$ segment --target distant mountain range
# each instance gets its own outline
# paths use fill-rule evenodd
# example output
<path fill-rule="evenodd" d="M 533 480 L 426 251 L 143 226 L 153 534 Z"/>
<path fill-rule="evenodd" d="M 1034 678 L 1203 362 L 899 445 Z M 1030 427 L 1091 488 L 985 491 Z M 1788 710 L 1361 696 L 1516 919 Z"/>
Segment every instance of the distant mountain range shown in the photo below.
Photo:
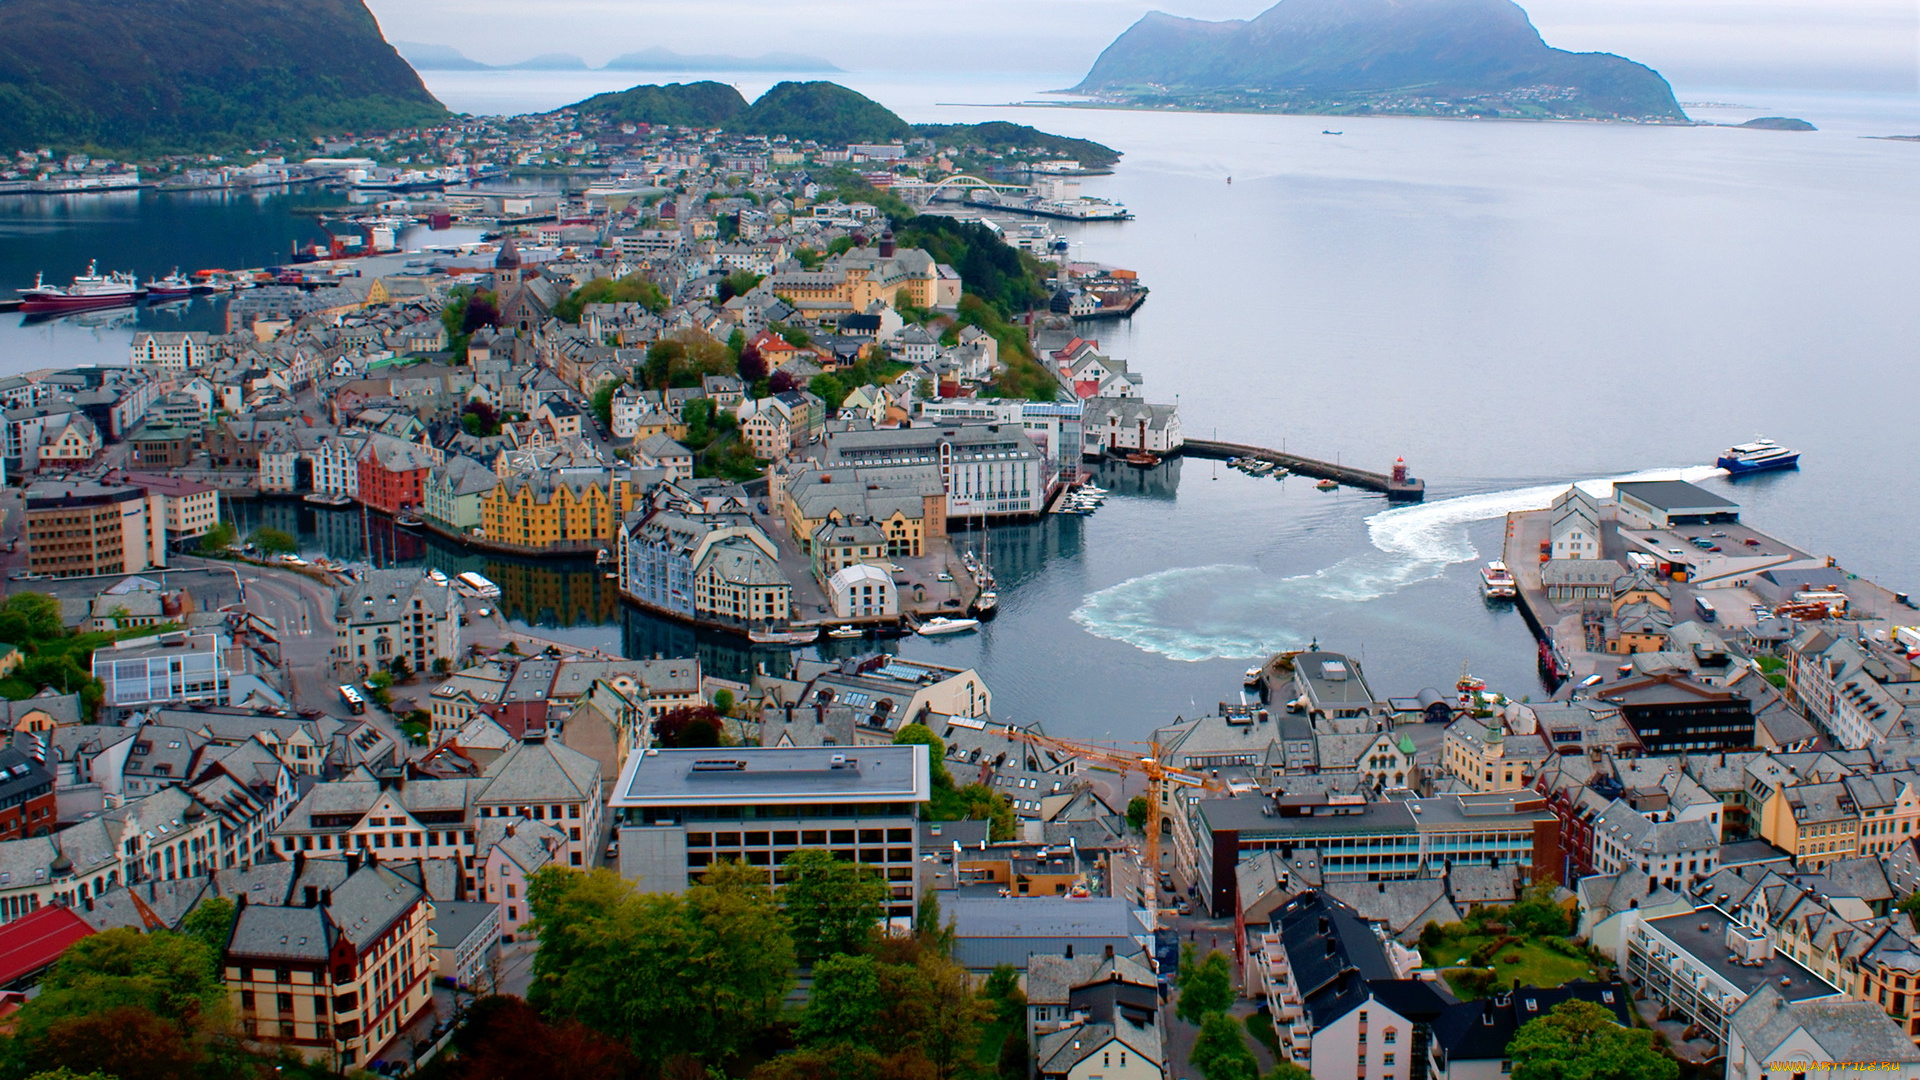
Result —
<path fill-rule="evenodd" d="M 597 95 L 568 107 L 613 122 L 726 129 L 737 133 L 776 136 L 834 146 L 924 138 L 946 147 L 978 146 L 991 151 L 1039 151 L 1072 158 L 1091 170 L 1110 167 L 1119 160 L 1119 152 L 1099 143 L 1053 135 L 1027 126 L 1001 122 L 966 125 L 913 125 L 863 94 L 830 82 L 781 82 L 750 105 L 731 85 L 714 82 L 637 86 L 627 90 Z"/>
<path fill-rule="evenodd" d="M 1252 20 L 1209 22 L 1150 12 L 1103 51 L 1076 91 L 1114 103 L 1211 109 L 1267 109 L 1308 113 L 1459 115 L 1522 118 L 1609 118 L 1663 121 L 1686 120 L 1666 80 L 1650 68 L 1610 53 L 1571 53 L 1548 47 L 1522 8 L 1510 0 L 1283 0 Z"/>
<path fill-rule="evenodd" d="M 417 70 L 590 70 L 668 72 L 714 72 L 833 73 L 842 70 L 824 59 L 798 54 L 770 53 L 755 57 L 719 55 L 689 55 L 658 47 L 622 54 L 596 70 L 576 55 L 560 53 L 546 54 L 513 64 L 493 65 L 475 61 L 454 48 L 443 45 L 395 41 L 396 50 Z"/>
<path fill-rule="evenodd" d="M 78 5 L 71 0 L 0 0 L 0 149 L 55 146 L 123 151 L 228 149 L 326 133 L 389 129 L 437 121 L 448 113 L 388 43 L 362 0 L 126 0 Z"/>

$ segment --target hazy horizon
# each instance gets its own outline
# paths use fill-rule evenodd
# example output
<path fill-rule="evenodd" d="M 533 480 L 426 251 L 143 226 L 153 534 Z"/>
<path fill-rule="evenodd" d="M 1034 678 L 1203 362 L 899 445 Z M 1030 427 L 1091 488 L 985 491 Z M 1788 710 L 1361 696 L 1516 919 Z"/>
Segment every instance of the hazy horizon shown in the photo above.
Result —
<path fill-rule="evenodd" d="M 935 49 L 951 71 L 1084 72 L 1109 43 L 1149 10 L 1208 20 L 1252 18 L 1271 5 L 1270 0 L 1145 0 L 973 0 L 962 15 L 927 0 L 884 0 L 883 4 L 734 0 L 721 19 L 707 0 L 654 0 L 643 7 L 614 0 L 543 0 L 534 16 L 525 4 L 503 0 L 368 0 L 389 39 L 450 46 L 483 63 L 510 64 L 544 53 L 572 53 L 596 67 L 623 53 L 659 46 L 681 53 L 751 56 L 774 52 L 814 55 L 852 72 L 924 68 L 924 53 Z M 1549 44 L 1563 50 L 1612 52 L 1654 67 L 1677 86 L 1920 93 L 1920 7 L 1911 0 L 1523 0 L 1522 5 Z M 750 40 L 730 33 L 742 24 L 761 31 Z"/>

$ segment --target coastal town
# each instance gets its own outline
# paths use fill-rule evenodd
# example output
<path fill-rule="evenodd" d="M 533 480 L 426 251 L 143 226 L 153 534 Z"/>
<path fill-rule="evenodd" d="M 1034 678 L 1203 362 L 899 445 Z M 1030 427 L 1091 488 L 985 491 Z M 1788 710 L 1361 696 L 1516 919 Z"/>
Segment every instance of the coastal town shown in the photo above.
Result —
<path fill-rule="evenodd" d="M 1150 296 L 1134 270 L 1076 260 L 1052 222 L 1124 222 L 1125 207 L 1080 195 L 1077 178 L 1111 164 L 933 137 L 844 144 L 557 114 L 471 118 L 234 166 L 191 157 L 153 167 L 28 151 L 3 178 L 23 192 L 310 186 L 366 200 L 325 216 L 326 237 L 260 269 L 190 268 L 148 283 L 108 269 L 26 292 L 21 306 L 45 319 L 218 294 L 223 331 L 134 331 L 125 363 L 1 378 L 0 510 L 0 1013 L 23 1077 L 79 1061 L 118 1024 L 139 1025 L 157 1077 L 198 1075 L 224 1053 L 247 1075 L 906 1077 L 1019 1080 L 1443 1079 L 1512 1076 L 1759 1077 L 1861 1061 L 1920 1077 L 1920 606 L 1756 524 L 1732 499 L 1680 478 L 1578 484 L 1506 519 L 1501 552 L 1459 602 L 1521 616 L 1537 648 L 1538 683 L 1431 685 L 1331 639 L 1265 656 L 1189 715 L 1115 715 L 1116 741 L 1073 738 L 1001 708 L 980 669 L 900 656 L 896 639 L 987 635 L 1009 585 L 995 552 L 1009 526 L 1102 512 L 1101 469 L 1146 476 L 1187 456 L 1413 504 L 1428 496 L 1403 459 L 1379 473 L 1254 446 L 1187 437 L 1176 402 L 1100 336 Z M 502 582 L 383 555 L 370 524 L 517 565 L 580 567 L 634 611 L 750 649 L 752 666 L 718 670 L 699 655 L 619 655 L 513 617 Z M 360 549 L 319 554 L 279 521 L 332 520 Z M 509 186 L 507 170 L 566 170 L 553 187 Z M 1740 459 L 1791 466 L 1769 442 Z"/>

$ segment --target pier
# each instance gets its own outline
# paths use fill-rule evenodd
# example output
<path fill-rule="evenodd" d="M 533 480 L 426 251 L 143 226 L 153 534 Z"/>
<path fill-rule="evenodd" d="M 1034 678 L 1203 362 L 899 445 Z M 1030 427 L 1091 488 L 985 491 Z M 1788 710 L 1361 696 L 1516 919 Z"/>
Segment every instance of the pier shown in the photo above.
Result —
<path fill-rule="evenodd" d="M 1408 474 L 1403 463 L 1397 463 L 1391 475 L 1368 471 L 1262 447 L 1206 440 L 1187 439 L 1182 449 L 1188 456 L 1223 460 L 1237 458 L 1271 461 L 1295 474 L 1334 481 L 1344 485 L 1380 492 L 1395 502 L 1420 502 L 1424 500 L 1425 486 L 1423 481 Z"/>

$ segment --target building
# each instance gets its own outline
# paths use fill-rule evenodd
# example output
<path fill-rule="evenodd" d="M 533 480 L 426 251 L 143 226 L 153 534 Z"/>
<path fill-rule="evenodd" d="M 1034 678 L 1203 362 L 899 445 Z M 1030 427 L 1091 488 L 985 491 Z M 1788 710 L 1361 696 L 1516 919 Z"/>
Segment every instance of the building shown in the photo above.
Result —
<path fill-rule="evenodd" d="M 0 747 L 0 842 L 53 832 L 58 818 L 53 774 L 39 762 L 11 746 Z"/>
<path fill-rule="evenodd" d="M 1771 986 L 1760 987 L 1732 1015 L 1725 1063 L 1727 1080 L 1766 1080 L 1782 1073 L 1781 1063 L 1789 1063 L 1796 1074 L 1840 1072 L 1871 1061 L 1874 1073 L 1901 1080 L 1920 1078 L 1920 1051 L 1895 1023 L 1869 1001 L 1790 1001 Z"/>
<path fill-rule="evenodd" d="M 1127 899 L 1117 897 L 999 896 L 946 896 L 941 897 L 942 912 L 951 919 L 954 932 L 953 960 L 972 974 L 982 978 L 1004 963 L 1024 972 L 1035 958 L 1056 957 L 1067 960 L 1089 958 L 1135 959 L 1144 965 L 1153 934 L 1143 910 Z"/>
<path fill-rule="evenodd" d="M 145 491 L 136 486 L 82 482 L 41 482 L 27 487 L 25 528 L 29 572 L 56 577 L 68 577 L 134 573 L 166 565 L 164 513 L 156 523 Z"/>
<path fill-rule="evenodd" d="M 498 475 L 478 461 L 466 455 L 450 455 L 445 464 L 431 470 L 424 491 L 424 516 L 442 526 L 464 533 L 481 528 L 483 523 L 482 501 L 501 483 Z"/>
<path fill-rule="evenodd" d="M 219 491 L 212 485 L 158 474 L 110 472 L 102 479 L 105 484 L 127 483 L 141 488 L 149 498 L 150 528 L 157 533 L 163 533 L 166 543 L 176 544 L 203 536 L 219 522 Z"/>
<path fill-rule="evenodd" d="M 620 522 L 636 503 L 636 494 L 626 473 L 601 466 L 584 467 L 547 467 L 504 479 L 480 497 L 481 528 L 487 540 L 529 549 L 591 551 L 618 547 Z"/>
<path fill-rule="evenodd" d="M 1628 524 L 1647 529 L 1666 530 L 1677 526 L 1735 524 L 1739 521 L 1739 505 L 1685 481 L 1656 481 L 1621 482 L 1614 484 L 1615 500 L 1622 519 Z"/>
<path fill-rule="evenodd" d="M 1840 998 L 1841 991 L 1790 958 L 1776 953 L 1767 935 L 1759 928 L 1740 922 L 1716 906 L 1702 906 L 1690 912 L 1640 920 L 1626 933 L 1622 968 L 1629 982 L 1676 1014 L 1705 1029 L 1714 1040 L 1727 1044 L 1731 1018 L 1748 998 L 1763 988 L 1773 989 L 1784 1001 L 1801 1002 Z"/>
<path fill-rule="evenodd" d="M 231 646 L 224 634 L 177 631 L 156 636 L 122 641 L 94 651 L 91 672 L 104 684 L 106 708 L 130 709 L 159 704 L 225 705 L 229 703 L 230 675 L 224 652 Z"/>
<path fill-rule="evenodd" d="M 498 951 L 500 940 L 499 910 L 497 905 L 472 901 L 436 901 L 432 927 L 435 939 L 432 950 L 436 973 L 440 978 L 449 979 L 458 987 L 482 994 L 493 992 L 495 986 L 492 962 Z"/>
<path fill-rule="evenodd" d="M 827 589 L 834 617 L 841 619 L 896 618 L 900 612 L 898 589 L 889 573 L 883 568 L 868 564 L 854 564 L 835 572 L 827 581 Z"/>
<path fill-rule="evenodd" d="M 413 671 L 431 670 L 440 660 L 450 665 L 459 659 L 461 604 L 450 585 L 436 582 L 418 570 L 371 571 L 364 579 L 340 590 L 336 614 L 336 662 L 367 672 L 392 665 L 396 658 L 404 658 Z"/>
<path fill-rule="evenodd" d="M 134 335 L 130 350 L 130 365 L 135 368 L 151 368 L 169 372 L 184 372 L 207 366 L 214 358 L 209 334 L 203 331 L 173 332 L 154 332 L 142 331 Z"/>
<path fill-rule="evenodd" d="M 1013 424 L 982 424 L 916 428 L 901 428 L 843 432 L 832 435 L 817 462 L 820 470 L 893 470 L 914 466 L 937 466 L 942 489 L 946 497 L 946 518 L 997 518 L 1029 516 L 1043 512 L 1054 473 L 1054 462 L 1036 448 L 1023 429 Z"/>
<path fill-rule="evenodd" d="M 1584 1001 L 1610 1012 L 1621 1027 L 1633 1027 L 1630 990 L 1619 982 L 1593 983 L 1577 981 L 1547 990 L 1523 985 L 1482 1000 L 1452 1003 L 1433 1021 L 1428 1046 L 1427 1076 L 1432 1080 L 1504 1080 L 1513 1070 L 1506 1050 L 1520 1027 L 1551 1013 L 1557 1007 L 1570 1001 Z"/>
<path fill-rule="evenodd" d="M 131 461 L 138 467 L 149 469 L 169 469 L 184 466 L 192 459 L 198 429 L 178 426 L 164 422 L 147 422 L 128 434 L 126 440 L 131 448 Z"/>
<path fill-rule="evenodd" d="M 1303 710 L 1310 719 L 1321 720 L 1348 719 L 1372 715 L 1377 709 L 1376 700 L 1366 681 L 1360 663 L 1347 655 L 1330 652 L 1308 651 L 1295 656 L 1293 680 L 1297 700 L 1304 703 Z"/>
<path fill-rule="evenodd" d="M 1596 688 L 1595 700 L 1616 706 L 1649 754 L 1746 750 L 1757 746 L 1752 701 L 1740 692 L 1712 687 L 1681 674 L 1663 672 Z"/>
<path fill-rule="evenodd" d="M 427 477 L 437 462 L 431 447 L 378 433 L 370 436 L 356 463 L 358 499 L 368 507 L 390 514 L 424 507 Z"/>
<path fill-rule="evenodd" d="M 641 468 L 666 471 L 670 480 L 689 480 L 693 478 L 693 455 L 689 449 L 666 434 L 662 433 L 652 435 L 638 443 L 634 449 L 635 461 Z"/>
<path fill-rule="evenodd" d="M 608 806 L 618 824 L 620 873 L 646 891 L 679 892 L 716 861 L 726 859 L 768 868 L 769 879 L 778 883 L 782 861 L 797 850 L 818 848 L 880 870 L 890 887 L 889 917 L 911 918 L 918 900 L 916 830 L 921 806 L 931 795 L 928 748 L 916 745 L 850 748 L 728 748 L 713 750 L 656 749 L 629 757 Z"/>
<path fill-rule="evenodd" d="M 225 982 L 246 1038 L 281 1046 L 309 1060 L 342 1070 L 370 1065 L 408 1026 L 432 1009 L 431 979 L 435 975 L 433 905 L 420 885 L 356 852 L 339 859 L 298 859 L 277 896 L 250 896 L 238 911 L 222 961 Z"/>
<path fill-rule="evenodd" d="M 1184 442 L 1177 409 L 1170 405 L 1153 405 L 1132 397 L 1097 397 L 1086 400 L 1083 407 L 1082 427 L 1085 456 L 1092 458 L 1136 452 L 1143 452 L 1163 456 L 1179 452 Z"/>
<path fill-rule="evenodd" d="M 1578 486 L 1572 486 L 1552 502 L 1549 512 L 1550 561 L 1569 560 L 1601 560 L 1605 558 L 1602 543 L 1600 506 L 1594 498 Z"/>
<path fill-rule="evenodd" d="M 100 452 L 104 443 L 96 425 L 83 414 L 74 414 L 71 420 L 53 436 L 44 440 L 39 450 L 39 463 L 42 468 L 78 468 L 88 463 Z"/>
<path fill-rule="evenodd" d="M 0 928 L 0 990 L 17 991 L 30 987 L 57 962 L 69 947 L 97 931 L 68 906 L 50 906 L 38 909 Z"/>

